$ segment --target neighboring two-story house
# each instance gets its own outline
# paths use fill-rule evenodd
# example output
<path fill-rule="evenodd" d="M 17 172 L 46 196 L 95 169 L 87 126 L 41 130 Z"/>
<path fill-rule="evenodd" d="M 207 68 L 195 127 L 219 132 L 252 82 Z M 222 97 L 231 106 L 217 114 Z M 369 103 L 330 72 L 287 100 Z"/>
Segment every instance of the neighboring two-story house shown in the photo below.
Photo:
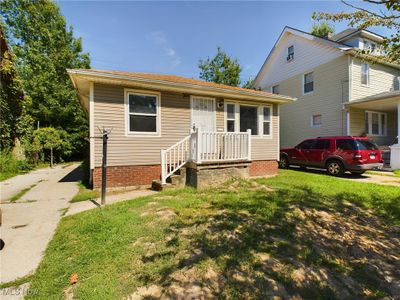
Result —
<path fill-rule="evenodd" d="M 321 38 L 293 28 L 285 27 L 255 79 L 254 87 L 265 91 L 292 96 L 298 99 L 295 103 L 281 108 L 281 137 L 280 142 L 282 147 L 294 146 L 303 139 L 321 136 L 354 135 L 369 135 L 380 147 L 385 148 L 395 143 L 400 131 L 400 65 L 389 63 L 377 58 L 384 54 L 381 45 L 383 37 L 365 30 L 348 29 L 328 38 Z"/>

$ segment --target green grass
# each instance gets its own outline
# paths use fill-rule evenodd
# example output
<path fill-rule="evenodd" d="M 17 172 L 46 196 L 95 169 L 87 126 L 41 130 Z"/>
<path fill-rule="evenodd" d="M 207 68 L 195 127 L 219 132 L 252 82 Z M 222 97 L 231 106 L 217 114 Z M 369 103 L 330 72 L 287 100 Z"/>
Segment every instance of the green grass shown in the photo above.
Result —
<path fill-rule="evenodd" d="M 32 279 L 31 288 L 39 290 L 39 296 L 32 295 L 27 298 L 54 299 L 64 299 L 66 289 L 77 299 L 119 299 L 129 296 L 140 287 L 154 285 L 166 291 L 174 298 L 174 285 L 181 286 L 187 292 L 199 281 L 203 283 L 198 289 L 205 289 L 210 285 L 214 298 L 243 299 L 268 299 L 283 289 L 286 294 L 306 299 L 375 298 L 389 297 L 391 292 L 381 277 L 370 264 L 377 264 L 382 272 L 395 272 L 395 258 L 398 254 L 398 241 L 389 234 L 400 224 L 400 188 L 348 181 L 327 176 L 284 169 L 277 177 L 252 181 L 232 181 L 224 187 L 200 191 L 188 188 L 163 192 L 159 194 L 116 204 L 66 217 L 62 219 L 40 265 Z M 360 240 L 380 241 L 362 258 L 363 248 Z M 68 279 L 75 271 L 78 275 L 78 283 L 70 288 Z M 210 280 L 208 273 L 212 268 L 219 276 Z M 303 269 L 306 276 L 303 282 L 299 283 L 301 276 L 295 276 Z M 265 186 L 274 190 L 268 191 Z"/>
<path fill-rule="evenodd" d="M 71 203 L 84 201 L 98 198 L 99 196 L 99 192 L 95 190 L 89 189 L 81 180 L 78 184 L 79 186 L 79 190 L 77 194 L 71 199 Z"/>
<path fill-rule="evenodd" d="M 393 171 L 396 176 L 400 177 L 400 170 L 395 170 Z"/>
<path fill-rule="evenodd" d="M 38 184 L 39 182 L 35 184 L 34 184 L 27 188 L 20 190 L 20 191 L 8 200 L 11 202 L 15 202 L 17 201 L 24 195 Z"/>

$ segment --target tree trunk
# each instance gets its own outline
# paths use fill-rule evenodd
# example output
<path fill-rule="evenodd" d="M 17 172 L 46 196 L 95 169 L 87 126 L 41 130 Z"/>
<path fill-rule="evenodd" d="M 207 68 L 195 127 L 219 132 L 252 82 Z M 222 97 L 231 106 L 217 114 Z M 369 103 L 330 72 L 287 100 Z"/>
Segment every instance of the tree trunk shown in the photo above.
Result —
<path fill-rule="evenodd" d="M 50 167 L 53 168 L 53 147 L 50 148 L 51 156 Z"/>

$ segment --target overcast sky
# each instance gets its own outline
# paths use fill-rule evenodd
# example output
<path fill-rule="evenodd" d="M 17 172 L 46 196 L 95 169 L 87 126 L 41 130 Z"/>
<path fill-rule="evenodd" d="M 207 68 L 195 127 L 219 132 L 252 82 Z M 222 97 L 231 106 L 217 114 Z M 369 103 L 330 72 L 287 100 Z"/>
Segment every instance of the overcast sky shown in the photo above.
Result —
<path fill-rule="evenodd" d="M 291 1 L 241 2 L 182 2 L 88 1 L 57 1 L 69 25 L 73 26 L 75 35 L 83 38 L 84 50 L 90 53 L 93 68 L 101 69 L 172 74 L 195 78 L 199 75 L 198 60 L 216 54 L 216 46 L 221 46 L 227 53 L 238 59 L 243 67 L 242 81 L 255 76 L 285 25 L 306 31 L 310 30 L 312 23 L 311 16 L 313 11 L 332 12 L 349 11 L 349 8 L 337 1 Z M 345 24 L 334 24 L 337 32 L 347 28 Z M 375 28 L 375 32 L 382 34 L 389 33 Z"/>

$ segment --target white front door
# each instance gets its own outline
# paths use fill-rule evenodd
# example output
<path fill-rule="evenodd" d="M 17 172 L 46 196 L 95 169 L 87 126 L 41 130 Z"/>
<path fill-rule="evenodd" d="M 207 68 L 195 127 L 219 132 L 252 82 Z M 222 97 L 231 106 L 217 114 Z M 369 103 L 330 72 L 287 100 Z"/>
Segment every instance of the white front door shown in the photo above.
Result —
<path fill-rule="evenodd" d="M 192 104 L 191 102 L 192 110 L 192 128 L 194 127 L 199 129 L 204 132 L 215 132 L 215 99 L 202 97 L 192 97 Z"/>

